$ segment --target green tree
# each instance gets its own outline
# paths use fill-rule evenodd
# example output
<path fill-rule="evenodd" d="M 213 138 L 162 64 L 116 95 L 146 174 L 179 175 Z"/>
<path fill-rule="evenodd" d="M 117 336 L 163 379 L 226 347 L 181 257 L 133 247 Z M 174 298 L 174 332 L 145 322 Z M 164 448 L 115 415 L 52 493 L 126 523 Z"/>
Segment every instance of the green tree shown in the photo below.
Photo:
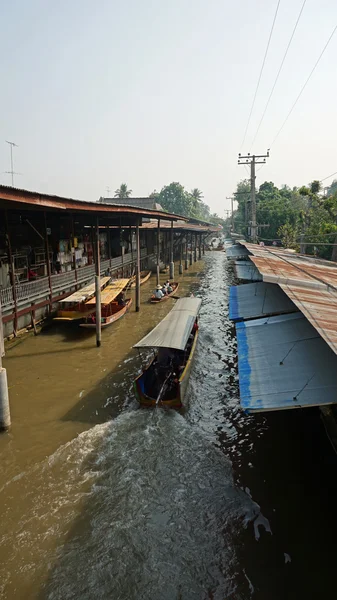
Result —
<path fill-rule="evenodd" d="M 192 216 L 193 209 L 193 205 L 191 196 L 179 182 L 173 182 L 168 185 L 163 187 L 158 197 L 158 201 L 165 210 L 172 213 L 179 214 L 183 216 Z"/>
<path fill-rule="evenodd" d="M 194 188 L 191 192 L 190 194 L 193 198 L 199 202 L 202 200 L 203 196 L 202 192 L 198 188 Z"/>
<path fill-rule="evenodd" d="M 132 192 L 132 190 L 129 190 L 126 183 L 122 183 L 120 186 L 120 188 L 116 189 L 114 195 L 115 198 L 127 198 L 131 196 Z"/>

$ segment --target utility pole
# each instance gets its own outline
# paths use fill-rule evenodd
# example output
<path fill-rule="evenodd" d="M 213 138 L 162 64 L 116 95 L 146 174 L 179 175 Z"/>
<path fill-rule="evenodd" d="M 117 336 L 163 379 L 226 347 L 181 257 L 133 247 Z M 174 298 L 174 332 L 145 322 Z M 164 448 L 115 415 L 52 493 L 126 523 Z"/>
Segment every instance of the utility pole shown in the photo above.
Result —
<path fill-rule="evenodd" d="M 231 200 L 231 229 L 233 233 L 234 231 L 234 210 L 233 206 L 234 198 L 232 197 L 226 197 L 226 199 Z"/>
<path fill-rule="evenodd" d="M 6 171 L 7 174 L 11 174 L 12 183 L 12 187 L 14 187 L 14 174 L 18 174 L 19 173 L 15 173 L 13 163 L 13 147 L 18 147 L 18 145 L 13 142 L 5 140 L 8 145 L 9 143 L 10 147 L 10 155 L 11 165 L 11 169 L 10 171 Z"/>
<path fill-rule="evenodd" d="M 256 208 L 256 195 L 255 181 L 256 177 L 255 172 L 255 168 L 256 164 L 265 164 L 266 160 L 269 156 L 269 149 L 266 155 L 251 155 L 249 152 L 247 156 L 238 155 L 238 164 L 243 165 L 250 164 L 251 170 L 251 227 L 250 236 L 253 243 L 257 243 L 257 235 Z"/>

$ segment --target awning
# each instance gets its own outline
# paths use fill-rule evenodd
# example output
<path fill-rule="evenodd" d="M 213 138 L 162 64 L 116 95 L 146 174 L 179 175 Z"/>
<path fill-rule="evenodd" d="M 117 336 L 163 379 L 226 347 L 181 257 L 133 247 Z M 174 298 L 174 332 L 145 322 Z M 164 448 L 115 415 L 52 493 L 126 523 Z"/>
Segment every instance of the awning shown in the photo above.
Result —
<path fill-rule="evenodd" d="M 95 282 L 91 283 L 86 286 L 75 292 L 69 296 L 63 299 L 59 300 L 60 303 L 75 303 L 84 302 L 88 299 L 95 294 Z M 111 277 L 103 277 L 100 279 L 101 289 L 106 286 L 111 279 Z"/>
<path fill-rule="evenodd" d="M 146 336 L 133 346 L 136 348 L 149 347 L 160 347 L 184 350 L 193 327 L 194 322 L 198 314 L 201 303 L 201 299 L 197 298 L 183 298 L 178 300 L 174 307 L 166 317 Z"/>
<path fill-rule="evenodd" d="M 229 318 L 235 322 L 250 319 L 254 319 L 268 315 L 285 314 L 283 313 L 297 312 L 297 308 L 295 305 L 282 290 L 278 285 L 268 283 L 258 282 L 256 283 L 233 286 L 230 288 L 229 309 Z"/>
<path fill-rule="evenodd" d="M 243 258 L 247 257 L 250 253 L 244 246 L 237 244 L 239 245 L 234 245 L 225 249 L 227 258 L 232 259 Z"/>
<path fill-rule="evenodd" d="M 130 279 L 122 279 L 122 278 L 114 281 L 105 288 L 101 293 L 101 305 L 107 305 L 111 303 L 123 290 L 129 283 Z M 86 306 L 96 305 L 96 298 L 95 296 L 86 302 Z"/>
<path fill-rule="evenodd" d="M 258 412 L 305 407 L 319 406 L 337 403 L 337 359 L 335 354 L 301 313 L 263 318 L 236 324 L 238 344 L 240 397 L 242 408 L 249 412 Z"/>
<path fill-rule="evenodd" d="M 237 279 L 241 281 L 262 281 L 262 277 L 258 270 L 253 263 L 249 259 L 248 261 L 242 260 L 236 260 L 234 264 L 234 268 L 235 274 Z"/>

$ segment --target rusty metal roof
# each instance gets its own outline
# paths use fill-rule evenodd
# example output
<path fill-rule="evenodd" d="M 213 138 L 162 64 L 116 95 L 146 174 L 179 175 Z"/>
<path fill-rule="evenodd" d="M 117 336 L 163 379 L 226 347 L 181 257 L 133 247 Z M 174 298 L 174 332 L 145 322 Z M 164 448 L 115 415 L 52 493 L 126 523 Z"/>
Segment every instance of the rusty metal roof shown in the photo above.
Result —
<path fill-rule="evenodd" d="M 278 284 L 299 309 L 335 353 L 337 355 L 337 264 L 290 252 L 284 249 L 259 246 L 242 242 L 251 254 L 250 258 L 262 275 L 263 281 Z"/>
<path fill-rule="evenodd" d="M 0 200 L 13 204 L 13 209 L 19 204 L 29 205 L 45 209 L 67 210 L 71 211 L 91 213 L 99 215 L 111 213 L 124 214 L 143 216 L 149 218 L 157 218 L 169 220 L 180 220 L 184 222 L 188 220 L 188 218 L 178 215 L 150 209 L 141 208 L 133 206 L 116 204 L 106 204 L 95 202 L 88 202 L 75 199 L 46 194 L 0 185 Z"/>
<path fill-rule="evenodd" d="M 197 225 L 193 223 L 181 221 L 179 216 L 179 220 L 173 223 L 173 229 L 176 230 L 183 229 L 184 231 L 197 232 L 213 232 L 215 233 L 221 231 L 217 226 L 213 225 L 208 226 L 203 224 Z M 157 229 L 158 225 L 157 219 L 156 221 L 151 221 L 143 224 L 141 229 Z M 160 222 L 160 229 L 171 229 L 171 223 L 166 221 L 167 222 Z"/>

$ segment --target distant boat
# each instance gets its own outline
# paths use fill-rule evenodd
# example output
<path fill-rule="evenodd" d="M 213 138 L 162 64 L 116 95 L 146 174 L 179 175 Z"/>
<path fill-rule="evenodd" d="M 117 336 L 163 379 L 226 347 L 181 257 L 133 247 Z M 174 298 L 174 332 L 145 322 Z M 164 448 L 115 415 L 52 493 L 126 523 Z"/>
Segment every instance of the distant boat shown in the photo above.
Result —
<path fill-rule="evenodd" d="M 151 348 L 155 350 L 155 355 L 139 377 L 134 381 L 134 388 L 137 399 L 142 406 L 149 407 L 162 406 L 174 408 L 180 408 L 186 393 L 193 359 L 198 338 L 198 314 L 201 303 L 199 298 L 190 297 L 179 299 L 168 315 L 146 336 L 136 344 L 133 348 Z"/>
<path fill-rule="evenodd" d="M 140 276 L 140 285 L 143 285 L 151 276 L 152 272 L 150 271 L 141 271 Z M 131 288 L 135 288 L 136 286 L 136 282 L 135 280 L 136 276 L 133 276 L 131 280 L 132 281 L 131 286 Z"/>
<path fill-rule="evenodd" d="M 156 298 L 154 294 L 153 293 L 150 299 L 150 302 L 156 304 L 166 300 L 171 296 L 178 290 L 179 284 L 178 282 L 173 282 L 170 284 L 172 288 L 172 292 L 163 296 L 162 298 Z"/>
<path fill-rule="evenodd" d="M 95 281 L 59 301 L 60 307 L 54 320 L 59 321 L 73 321 L 80 320 L 89 315 L 92 310 L 88 309 L 85 303 L 95 295 Z M 100 281 L 102 291 L 111 280 L 111 277 L 102 277 Z"/>
<path fill-rule="evenodd" d="M 101 293 L 101 327 L 106 328 L 107 327 L 122 317 L 129 309 L 132 303 L 132 299 L 130 298 L 123 301 L 119 301 L 118 296 L 121 296 L 123 292 L 129 284 L 130 279 L 117 279 L 107 286 Z M 87 302 L 86 306 L 91 311 L 89 315 L 85 317 L 84 321 L 79 325 L 84 328 L 95 329 L 96 327 L 96 298 L 94 297 Z"/>

